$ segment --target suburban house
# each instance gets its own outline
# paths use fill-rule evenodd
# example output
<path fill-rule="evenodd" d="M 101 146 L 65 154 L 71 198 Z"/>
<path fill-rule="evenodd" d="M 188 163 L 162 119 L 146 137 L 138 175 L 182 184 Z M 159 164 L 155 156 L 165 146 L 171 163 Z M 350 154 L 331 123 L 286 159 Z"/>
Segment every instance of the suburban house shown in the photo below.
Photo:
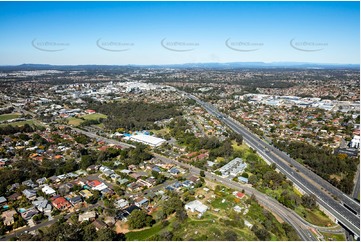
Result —
<path fill-rule="evenodd" d="M 86 199 L 91 197 L 92 196 L 94 195 L 88 190 L 81 190 L 79 193 L 82 197 Z"/>
<path fill-rule="evenodd" d="M 120 199 L 118 200 L 114 203 L 116 208 L 122 209 L 127 207 L 129 206 L 129 202 L 127 200 L 123 199 Z"/>
<path fill-rule="evenodd" d="M 52 201 L 53 206 L 59 210 L 65 210 L 71 208 L 71 204 L 63 197 L 56 197 L 58 198 L 53 198 Z"/>
<path fill-rule="evenodd" d="M 178 175 L 180 172 L 178 168 L 176 167 L 174 167 L 170 169 L 169 168 L 168 172 L 173 175 Z"/>
<path fill-rule="evenodd" d="M 54 189 L 47 185 L 46 185 L 40 190 L 43 190 L 41 191 L 47 195 L 50 195 L 51 196 L 55 194 L 56 192 Z"/>
<path fill-rule="evenodd" d="M 13 195 L 8 196 L 8 201 L 15 201 L 21 199 L 22 195 L 16 192 L 16 193 L 11 194 Z"/>
<path fill-rule="evenodd" d="M 22 192 L 27 199 L 30 200 L 34 200 L 36 198 L 37 194 L 35 190 L 26 189 L 22 191 Z"/>
<path fill-rule="evenodd" d="M 127 208 L 123 210 L 119 210 L 116 215 L 116 219 L 126 221 L 128 216 L 132 213 L 132 211 L 136 210 L 140 210 L 140 208 L 139 207 L 135 205 L 132 205 Z"/>
<path fill-rule="evenodd" d="M 241 199 L 246 195 L 240 192 L 235 191 L 234 193 L 233 191 L 233 195 L 240 199 Z"/>
<path fill-rule="evenodd" d="M 41 212 L 51 212 L 52 208 L 51 204 L 46 199 L 42 197 L 39 197 L 31 203 Z"/>
<path fill-rule="evenodd" d="M 21 213 L 21 215 L 25 220 L 29 220 L 35 215 L 39 213 L 39 211 L 34 207 L 32 207 Z"/>
<path fill-rule="evenodd" d="M 201 214 L 202 214 L 207 211 L 208 207 L 201 202 L 197 200 L 193 200 L 195 201 L 192 201 L 186 204 L 185 207 L 186 210 L 191 210 L 191 212 L 197 212 Z"/>
<path fill-rule="evenodd" d="M 0 205 L 3 205 L 7 203 L 7 199 L 3 196 L 1 196 L 0 199 Z"/>
<path fill-rule="evenodd" d="M 85 183 L 93 189 L 93 190 L 97 190 L 100 191 L 108 187 L 106 186 L 108 185 L 106 185 L 98 180 L 90 180 L 92 181 L 88 181 Z"/>
<path fill-rule="evenodd" d="M 145 207 L 149 204 L 149 200 L 148 199 L 143 197 L 140 197 L 135 200 L 135 205 L 139 207 Z"/>
<path fill-rule="evenodd" d="M 13 209 L 14 210 L 9 210 L 2 213 L 1 218 L 3 219 L 3 223 L 5 226 L 9 226 L 13 224 L 14 222 L 14 215 L 18 213 Z"/>
<path fill-rule="evenodd" d="M 81 196 L 74 196 L 76 197 L 71 197 L 69 200 L 70 203 L 74 206 L 75 206 L 82 203 L 82 199 Z"/>
<path fill-rule="evenodd" d="M 87 221 L 91 221 L 95 220 L 96 216 L 96 212 L 94 211 L 88 211 L 84 213 L 79 215 L 78 221 L 81 222 Z"/>
<path fill-rule="evenodd" d="M 44 177 L 42 178 L 40 178 L 36 180 L 36 184 L 37 183 L 40 185 L 46 184 L 44 183 L 48 180 Z"/>
<path fill-rule="evenodd" d="M 23 182 L 22 181 L 22 185 L 23 185 L 33 188 L 37 187 L 37 185 L 30 179 L 28 180 L 27 180 Z"/>
<path fill-rule="evenodd" d="M 103 221 L 99 220 L 96 220 L 92 223 L 96 230 L 97 231 L 101 229 L 106 228 L 107 226 Z"/>

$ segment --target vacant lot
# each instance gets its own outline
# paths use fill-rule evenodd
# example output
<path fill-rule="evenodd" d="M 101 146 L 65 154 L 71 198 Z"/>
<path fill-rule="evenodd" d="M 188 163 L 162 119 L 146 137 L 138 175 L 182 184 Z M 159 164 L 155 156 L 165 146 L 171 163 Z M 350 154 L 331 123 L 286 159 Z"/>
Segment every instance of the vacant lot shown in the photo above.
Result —
<path fill-rule="evenodd" d="M 83 121 L 82 119 L 74 118 L 75 117 L 72 117 L 68 118 L 68 124 L 71 125 L 75 126 L 79 126 Z"/>
<path fill-rule="evenodd" d="M 91 114 L 82 116 L 82 118 L 83 118 L 87 120 L 99 120 L 101 118 L 105 118 L 103 119 L 107 118 L 107 115 L 106 115 L 99 113 L 94 113 L 96 114 Z"/>
<path fill-rule="evenodd" d="M 21 115 L 17 113 L 12 113 L 10 114 L 6 114 L 0 115 L 0 122 L 2 121 L 14 119 L 20 117 Z"/>
<path fill-rule="evenodd" d="M 26 124 L 33 125 L 40 125 L 39 122 L 38 122 L 34 120 L 28 120 L 24 121 L 20 121 L 18 122 L 6 123 L 0 124 L 0 127 L 3 127 L 8 125 L 17 126 L 22 126 Z"/>

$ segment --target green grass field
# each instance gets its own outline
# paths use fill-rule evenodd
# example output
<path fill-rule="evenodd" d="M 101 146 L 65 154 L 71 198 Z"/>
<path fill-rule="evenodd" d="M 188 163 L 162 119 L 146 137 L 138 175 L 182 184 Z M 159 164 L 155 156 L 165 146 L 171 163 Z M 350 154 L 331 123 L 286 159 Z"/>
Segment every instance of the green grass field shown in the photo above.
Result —
<path fill-rule="evenodd" d="M 170 130 L 169 128 L 162 128 L 164 129 L 156 130 L 149 130 L 152 132 L 156 135 L 160 135 L 163 136 L 167 134 L 169 134 Z"/>
<path fill-rule="evenodd" d="M 21 115 L 17 113 L 12 113 L 10 114 L 4 114 L 0 115 L 0 121 L 2 121 L 14 119 L 20 117 Z"/>
<path fill-rule="evenodd" d="M 245 152 L 248 151 L 249 147 L 245 144 L 243 143 L 240 145 L 236 145 L 238 144 L 234 141 L 233 140 L 232 145 L 233 149 L 236 151 L 241 151 Z"/>
<path fill-rule="evenodd" d="M 86 120 L 97 120 L 101 118 L 107 118 L 107 116 L 103 114 L 97 113 L 93 114 L 90 114 L 82 116 L 80 117 L 84 119 L 82 119 L 74 117 L 71 117 L 67 118 L 68 122 L 69 125 L 78 126 Z"/>
<path fill-rule="evenodd" d="M 225 199 L 225 200 L 222 204 L 222 202 L 224 198 L 223 197 L 219 197 L 217 198 L 211 202 L 212 207 L 218 209 L 227 209 L 231 207 L 232 203 L 227 200 L 229 199 Z"/>
<path fill-rule="evenodd" d="M 69 125 L 78 126 L 84 121 L 81 119 L 76 118 L 72 117 L 68 118 L 67 117 L 68 123 Z"/>
<path fill-rule="evenodd" d="M 17 126 L 22 126 L 26 124 L 33 125 L 40 125 L 39 122 L 38 122 L 34 120 L 25 120 L 27 121 L 22 121 L 10 123 L 6 123 L 0 124 L 0 127 L 3 127 L 8 125 Z"/>
<path fill-rule="evenodd" d="M 146 240 L 152 236 L 158 233 L 162 230 L 162 226 L 161 223 L 159 223 L 152 226 L 152 227 L 141 231 L 131 232 L 126 233 L 126 240 L 133 241 L 141 241 Z"/>
<path fill-rule="evenodd" d="M 216 219 L 204 219 L 206 218 L 200 220 L 188 219 L 186 223 L 182 225 L 182 228 L 175 232 L 181 238 L 185 240 L 197 240 L 216 241 L 221 239 L 223 235 L 221 235 L 224 231 L 229 230 L 233 231 L 237 233 L 240 240 L 251 241 L 255 240 L 254 236 L 251 231 L 247 228 L 240 229 L 236 228 L 231 228 L 225 225 L 221 222 Z"/>
<path fill-rule="evenodd" d="M 298 214 L 302 217 L 307 221 L 315 225 L 319 226 L 323 226 L 325 227 L 330 225 L 334 225 L 334 223 L 321 211 L 317 209 L 312 211 L 308 209 L 306 209 L 302 207 L 297 207 L 295 210 L 297 214 Z"/>
<path fill-rule="evenodd" d="M 324 233 L 320 233 L 324 236 L 324 240 L 327 241 L 346 241 L 346 238 L 344 234 L 338 234 Z"/>
<path fill-rule="evenodd" d="M 82 118 L 86 119 L 87 120 L 97 120 L 101 118 L 105 118 L 103 119 L 107 118 L 107 115 L 105 115 L 100 113 L 96 113 L 94 114 L 90 114 L 82 116 Z"/>

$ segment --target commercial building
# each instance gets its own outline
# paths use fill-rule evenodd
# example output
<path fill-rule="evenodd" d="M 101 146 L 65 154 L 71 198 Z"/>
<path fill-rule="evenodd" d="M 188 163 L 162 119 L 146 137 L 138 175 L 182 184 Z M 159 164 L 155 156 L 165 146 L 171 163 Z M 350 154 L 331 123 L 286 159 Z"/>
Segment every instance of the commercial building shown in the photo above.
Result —
<path fill-rule="evenodd" d="M 166 140 L 156 137 L 148 135 L 141 134 L 137 134 L 130 137 L 130 140 L 152 146 L 152 147 L 156 147 L 162 145 Z"/>
<path fill-rule="evenodd" d="M 234 159 L 219 169 L 220 173 L 221 171 L 222 176 L 227 176 L 231 175 L 232 176 L 236 176 L 243 171 L 246 167 L 246 165 L 241 158 L 236 158 Z"/>

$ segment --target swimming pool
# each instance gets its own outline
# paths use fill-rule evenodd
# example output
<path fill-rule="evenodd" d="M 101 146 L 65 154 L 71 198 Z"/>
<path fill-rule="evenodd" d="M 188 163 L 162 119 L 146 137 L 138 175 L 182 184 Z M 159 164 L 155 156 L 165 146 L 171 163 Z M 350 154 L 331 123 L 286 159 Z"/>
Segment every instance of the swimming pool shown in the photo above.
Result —
<path fill-rule="evenodd" d="M 19 212 L 22 213 L 26 211 L 27 210 L 23 208 L 19 208 Z"/>

